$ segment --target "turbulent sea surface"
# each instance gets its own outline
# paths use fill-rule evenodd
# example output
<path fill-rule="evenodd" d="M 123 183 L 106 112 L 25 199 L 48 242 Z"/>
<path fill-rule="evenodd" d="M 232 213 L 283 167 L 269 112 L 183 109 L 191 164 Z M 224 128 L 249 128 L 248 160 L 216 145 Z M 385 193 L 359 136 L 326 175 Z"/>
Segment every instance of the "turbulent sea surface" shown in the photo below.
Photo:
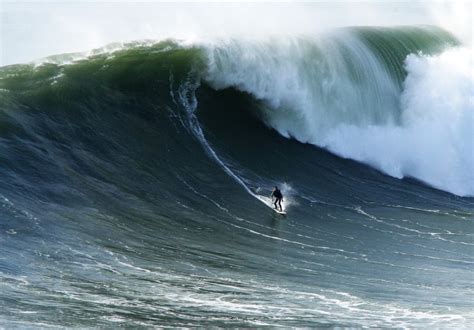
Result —
<path fill-rule="evenodd" d="M 406 27 L 392 28 L 342 28 L 321 35 L 256 40 L 231 39 L 191 44 L 173 40 L 133 43 L 101 49 L 79 59 L 75 54 L 56 55 L 38 63 L 0 67 L 0 326 L 243 326 L 341 326 L 469 328 L 474 323 L 474 220 L 472 52 L 449 33 L 436 27 Z M 286 218 L 268 208 L 270 190 L 278 184 L 285 195 Z"/>

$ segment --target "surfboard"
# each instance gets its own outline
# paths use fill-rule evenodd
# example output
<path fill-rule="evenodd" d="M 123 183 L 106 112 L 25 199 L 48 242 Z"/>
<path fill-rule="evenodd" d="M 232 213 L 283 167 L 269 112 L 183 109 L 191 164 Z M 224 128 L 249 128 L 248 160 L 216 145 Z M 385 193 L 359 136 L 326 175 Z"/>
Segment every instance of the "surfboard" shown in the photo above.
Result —
<path fill-rule="evenodd" d="M 286 211 L 280 211 L 274 208 L 273 206 L 272 199 L 268 197 L 256 194 L 254 196 L 267 206 L 277 213 L 281 215 L 286 216 L 287 215 Z"/>
<path fill-rule="evenodd" d="M 276 209 L 272 209 L 277 213 L 282 215 L 286 215 L 287 213 L 285 211 L 281 211 Z"/>

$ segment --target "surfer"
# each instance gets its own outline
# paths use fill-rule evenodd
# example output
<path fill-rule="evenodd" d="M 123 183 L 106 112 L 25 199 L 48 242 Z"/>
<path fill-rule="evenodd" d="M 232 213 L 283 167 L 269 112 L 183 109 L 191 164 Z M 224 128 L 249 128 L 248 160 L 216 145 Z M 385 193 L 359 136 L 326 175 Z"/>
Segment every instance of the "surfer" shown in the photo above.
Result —
<path fill-rule="evenodd" d="M 279 208 L 282 213 L 283 209 L 282 211 L 281 201 L 283 200 L 283 196 L 281 192 L 278 188 L 276 185 L 273 190 L 271 196 L 273 202 L 273 196 L 275 199 L 274 204 L 276 209 L 278 210 L 277 206 L 277 202 L 279 207 Z"/>

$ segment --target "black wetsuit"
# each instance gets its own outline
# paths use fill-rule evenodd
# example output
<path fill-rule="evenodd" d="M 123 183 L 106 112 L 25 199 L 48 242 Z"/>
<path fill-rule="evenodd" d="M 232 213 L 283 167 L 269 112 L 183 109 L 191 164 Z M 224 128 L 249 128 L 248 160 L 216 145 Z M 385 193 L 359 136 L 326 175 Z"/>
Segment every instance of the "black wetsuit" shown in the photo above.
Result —
<path fill-rule="evenodd" d="M 275 203 L 274 201 L 275 209 L 277 209 L 277 202 L 281 212 L 282 209 L 281 202 L 283 198 L 281 191 L 279 189 L 275 189 L 272 193 L 272 197 L 275 197 Z"/>

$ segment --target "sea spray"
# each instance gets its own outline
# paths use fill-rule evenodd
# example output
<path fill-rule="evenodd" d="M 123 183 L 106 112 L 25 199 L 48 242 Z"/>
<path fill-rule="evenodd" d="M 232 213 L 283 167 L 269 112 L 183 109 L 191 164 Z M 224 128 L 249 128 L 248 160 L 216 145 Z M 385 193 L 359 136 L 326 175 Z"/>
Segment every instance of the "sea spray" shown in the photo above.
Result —
<path fill-rule="evenodd" d="M 474 141 L 473 136 L 474 112 L 474 80 L 472 60 L 472 49 L 460 48 L 448 50 L 437 56 L 413 55 L 408 56 L 406 62 L 407 75 L 401 97 L 402 121 L 400 125 L 375 125 L 364 128 L 353 125 L 340 125 L 329 134 L 324 141 L 324 145 L 330 150 L 340 155 L 370 164 L 390 175 L 400 178 L 406 176 L 417 178 L 437 188 L 463 196 L 474 196 Z"/>
<path fill-rule="evenodd" d="M 472 68 L 472 51 L 464 49 L 443 50 L 457 43 L 453 37 L 436 28 L 414 28 L 403 30 L 389 30 L 376 33 L 362 29 L 341 30 L 314 38 L 289 38 L 284 40 L 250 41 L 230 40 L 208 46 L 209 68 L 205 80 L 217 89 L 233 87 L 250 94 L 262 102 L 258 114 L 267 125 L 278 131 L 281 135 L 323 147 L 338 155 L 366 163 L 394 177 L 414 177 L 434 187 L 462 196 L 474 195 L 472 141 Z"/>

